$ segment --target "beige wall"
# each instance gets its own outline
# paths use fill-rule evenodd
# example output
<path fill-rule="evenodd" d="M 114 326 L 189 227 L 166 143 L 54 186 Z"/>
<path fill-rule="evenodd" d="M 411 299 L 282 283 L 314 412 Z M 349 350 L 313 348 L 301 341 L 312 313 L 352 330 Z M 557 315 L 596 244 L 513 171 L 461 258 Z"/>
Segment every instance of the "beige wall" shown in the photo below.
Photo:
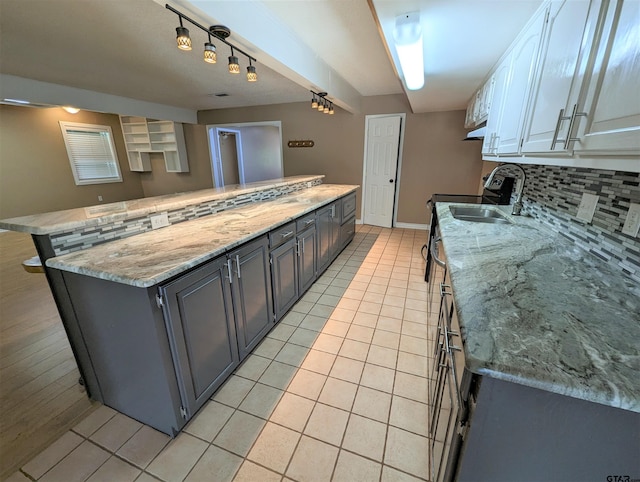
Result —
<path fill-rule="evenodd" d="M 148 197 L 209 188 L 213 187 L 211 165 L 207 138 L 205 126 L 188 124 L 183 124 L 187 154 L 189 162 L 189 173 L 170 173 L 166 172 L 163 155 L 159 153 L 151 154 L 152 171 L 139 173 L 144 197 Z"/>
<path fill-rule="evenodd" d="M 398 222 L 424 224 L 428 222 L 428 214 L 425 204 L 433 193 L 473 193 L 477 191 L 482 165 L 479 142 L 461 142 L 467 133 L 463 126 L 465 111 L 440 112 L 423 114 L 412 114 L 403 95 L 391 95 L 365 98 L 362 114 L 354 115 L 337 108 L 335 115 L 331 116 L 312 111 L 308 103 L 297 103 L 258 107 L 204 111 L 199 113 L 199 124 L 212 124 L 280 120 L 282 124 L 284 169 L 285 176 L 304 174 L 324 174 L 326 183 L 362 184 L 365 115 L 392 113 L 407 113 L 398 205 Z M 315 144 L 313 148 L 289 148 L 286 143 L 290 140 L 303 140 L 312 139 Z M 358 196 L 358 218 L 360 211 L 361 193 L 359 189 Z"/>
<path fill-rule="evenodd" d="M 185 125 L 185 137 L 191 173 L 167 173 L 159 155 L 154 155 L 153 173 L 136 173 L 129 170 L 119 119 L 117 115 L 83 111 L 75 115 L 69 114 L 60 108 L 45 109 L 0 105 L 0 219 L 99 204 L 98 195 L 102 195 L 103 203 L 139 198 L 155 195 L 213 187 L 205 127 L 198 125 Z M 73 177 L 59 123 L 63 121 L 111 126 L 123 182 L 76 186 Z"/>
<path fill-rule="evenodd" d="M 142 190 L 138 175 L 129 171 L 118 116 L 84 111 L 72 115 L 59 108 L 45 109 L 0 105 L 0 219 L 18 216 L 99 204 L 98 195 L 103 196 L 103 202 L 112 202 L 142 197 Z M 75 122 L 110 126 L 113 134 L 123 182 L 76 186 L 61 131 L 58 121 Z"/>

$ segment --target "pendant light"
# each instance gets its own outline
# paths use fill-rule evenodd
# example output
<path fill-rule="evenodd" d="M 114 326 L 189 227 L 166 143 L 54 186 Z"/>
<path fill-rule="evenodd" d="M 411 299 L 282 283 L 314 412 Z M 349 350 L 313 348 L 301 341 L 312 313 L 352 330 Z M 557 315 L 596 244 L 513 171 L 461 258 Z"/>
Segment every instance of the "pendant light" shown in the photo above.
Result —
<path fill-rule="evenodd" d="M 211 64 L 215 64 L 217 61 L 216 47 L 211 41 L 211 37 L 209 33 L 208 37 L 208 41 L 204 45 L 204 61 Z"/>
<path fill-rule="evenodd" d="M 318 107 L 318 102 L 316 98 L 315 93 L 312 92 L 313 96 L 312 97 L 311 108 L 313 109 L 317 109 Z"/>
<path fill-rule="evenodd" d="M 189 35 L 189 30 L 183 26 L 182 17 L 179 17 L 180 21 L 180 26 L 176 28 L 177 35 L 176 40 L 178 48 L 182 50 L 189 51 L 192 49 L 190 36 Z"/>
<path fill-rule="evenodd" d="M 231 48 L 231 57 L 230 55 L 228 59 L 229 61 L 228 67 L 229 73 L 234 74 L 238 74 L 240 73 L 240 69 L 238 61 L 238 59 L 234 54 L 234 50 L 232 46 Z"/>
<path fill-rule="evenodd" d="M 257 75 L 255 67 L 251 63 L 251 59 L 249 59 L 249 66 L 247 66 L 247 81 L 250 82 L 256 82 L 257 80 Z"/>

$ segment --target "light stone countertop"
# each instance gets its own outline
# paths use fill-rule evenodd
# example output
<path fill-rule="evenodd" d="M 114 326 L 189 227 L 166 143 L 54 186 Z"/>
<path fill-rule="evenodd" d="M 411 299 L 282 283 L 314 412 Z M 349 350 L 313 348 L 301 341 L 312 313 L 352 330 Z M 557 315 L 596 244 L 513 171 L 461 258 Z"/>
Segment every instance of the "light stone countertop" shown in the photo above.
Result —
<path fill-rule="evenodd" d="M 437 203 L 437 211 L 440 230 L 463 340 L 467 368 L 475 373 L 640 413 L 640 286 L 605 263 L 544 226 L 532 217 L 510 216 L 510 206 L 490 208 L 502 210 L 513 223 L 509 225 L 475 223 L 454 219 L 449 208 L 456 203 Z"/>
<path fill-rule="evenodd" d="M 48 267 L 144 288 L 154 286 L 206 261 L 210 260 L 256 237 L 356 190 L 357 185 L 339 185 L 321 184 L 316 186 L 285 195 L 270 201 L 257 202 L 208 216 L 184 222 L 53 258 L 46 261 Z"/>
<path fill-rule="evenodd" d="M 42 235 L 68 231 L 78 228 L 88 227 L 142 216 L 158 212 L 179 209 L 188 206 L 215 200 L 223 200 L 243 194 L 247 194 L 272 188 L 303 182 L 307 182 L 324 178 L 324 174 L 310 176 L 294 176 L 244 184 L 225 186 L 221 188 L 214 188 L 131 200 L 39 214 L 0 220 L 0 228 L 13 231 L 26 232 L 37 235 Z"/>

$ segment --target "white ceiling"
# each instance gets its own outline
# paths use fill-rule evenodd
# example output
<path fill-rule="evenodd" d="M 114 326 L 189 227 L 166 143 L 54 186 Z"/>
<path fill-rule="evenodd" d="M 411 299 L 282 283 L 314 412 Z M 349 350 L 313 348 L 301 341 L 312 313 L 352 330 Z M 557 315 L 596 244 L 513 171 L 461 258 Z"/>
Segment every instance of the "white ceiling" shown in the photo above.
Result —
<path fill-rule="evenodd" d="M 239 55 L 243 74 L 234 77 L 226 72 L 228 48 L 218 42 L 218 64 L 211 66 L 202 61 L 201 45 L 206 41 L 206 34 L 187 23 L 195 48 L 190 52 L 180 52 L 175 45 L 175 27 L 179 25 L 177 16 L 165 8 L 162 0 L 0 0 L 0 73 L 196 111 L 200 110 L 294 102 L 310 100 L 309 89 L 327 91 L 337 105 L 352 112 L 358 112 L 362 96 L 405 93 L 414 112 L 423 112 L 464 108 L 469 98 L 542 0 L 368 0 L 176 0 L 169 3 L 206 26 L 222 22 L 232 30 L 231 41 L 257 58 L 258 83 L 250 84 L 244 78 L 246 59 Z M 405 91 L 390 57 L 395 58 L 395 49 L 384 40 L 390 37 L 396 15 L 417 10 L 421 12 L 425 43 L 425 87 L 419 91 Z M 216 93 L 227 93 L 228 97 L 215 97 Z"/>

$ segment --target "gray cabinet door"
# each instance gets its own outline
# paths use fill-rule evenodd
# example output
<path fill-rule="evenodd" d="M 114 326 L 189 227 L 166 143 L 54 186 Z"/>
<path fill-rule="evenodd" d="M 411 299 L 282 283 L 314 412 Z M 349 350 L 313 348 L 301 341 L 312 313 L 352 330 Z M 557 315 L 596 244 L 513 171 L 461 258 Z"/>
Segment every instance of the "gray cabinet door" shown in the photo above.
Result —
<path fill-rule="evenodd" d="M 297 300 L 299 295 L 298 286 L 298 276 L 296 239 L 292 238 L 271 252 L 271 268 L 273 288 L 274 308 L 276 321 L 278 321 Z"/>
<path fill-rule="evenodd" d="M 312 285 L 316 278 L 316 273 L 317 269 L 316 262 L 316 231 L 315 226 L 307 229 L 298 235 L 298 250 L 299 254 L 298 261 L 298 271 L 299 293 L 301 295 Z"/>
<path fill-rule="evenodd" d="M 317 233 L 317 268 L 318 274 L 322 273 L 332 261 L 336 242 L 337 234 L 335 228 L 335 220 L 339 221 L 339 217 L 336 217 L 337 203 L 333 203 L 318 210 L 316 219 Z"/>
<path fill-rule="evenodd" d="M 178 382 L 188 418 L 192 416 L 208 399 L 239 363 L 229 284 L 225 276 L 227 269 L 226 258 L 215 260 L 161 288 L 166 302 L 166 323 L 175 365 Z"/>
<path fill-rule="evenodd" d="M 233 304 L 236 322 L 239 354 L 241 361 L 257 345 L 273 325 L 274 319 L 272 300 L 271 280 L 269 264 L 268 239 L 266 235 L 261 238 L 247 244 L 227 256 L 232 267 L 231 272 Z"/>

